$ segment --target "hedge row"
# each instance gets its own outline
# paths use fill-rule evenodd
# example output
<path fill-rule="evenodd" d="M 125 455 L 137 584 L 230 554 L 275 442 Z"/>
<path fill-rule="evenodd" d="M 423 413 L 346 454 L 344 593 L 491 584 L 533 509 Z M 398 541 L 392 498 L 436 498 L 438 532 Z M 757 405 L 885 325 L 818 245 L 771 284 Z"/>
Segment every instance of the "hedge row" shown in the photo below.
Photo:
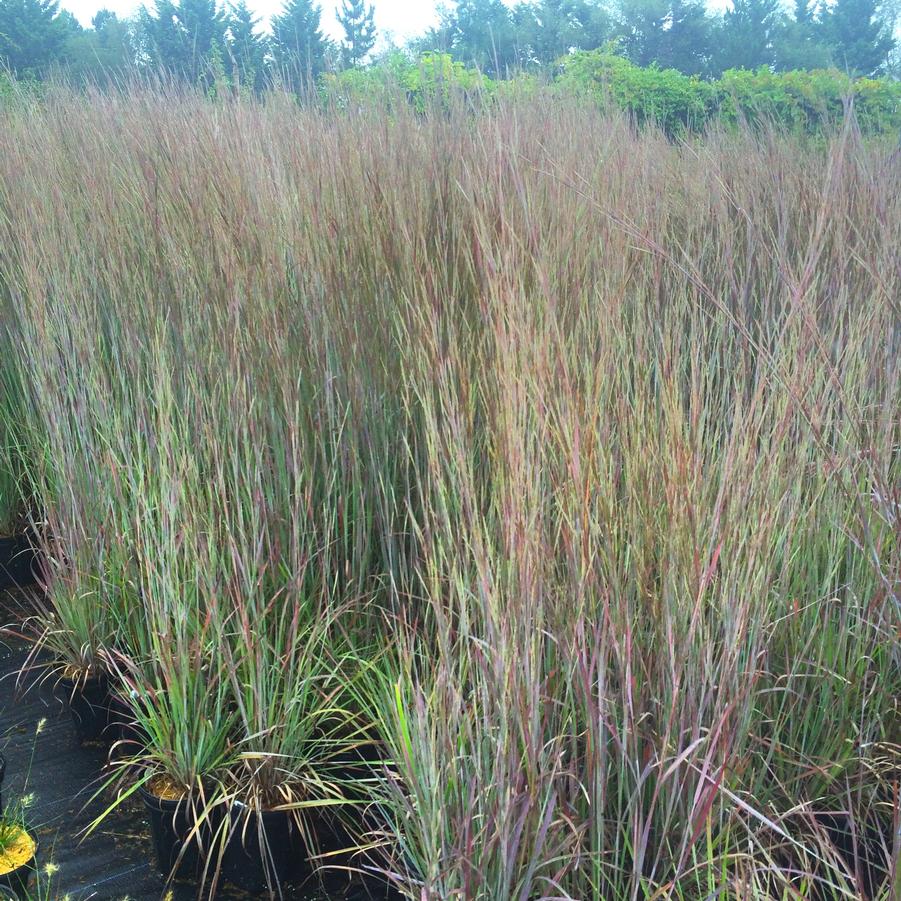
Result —
<path fill-rule="evenodd" d="M 684 130 L 699 130 L 715 120 L 727 123 L 770 121 L 791 129 L 813 133 L 841 119 L 849 106 L 853 106 L 860 128 L 869 133 L 886 133 L 901 130 L 901 83 L 888 79 L 852 78 L 835 69 L 775 73 L 763 68 L 756 70 L 728 70 L 717 80 L 706 80 L 671 70 L 637 66 L 607 51 L 575 53 L 564 62 L 558 82 L 562 85 L 612 103 L 641 122 L 655 122 L 671 134 Z"/>
<path fill-rule="evenodd" d="M 774 73 L 766 69 L 726 71 L 719 80 L 706 80 L 669 69 L 637 66 L 607 49 L 576 53 L 564 58 L 551 86 L 627 112 L 638 124 L 654 123 L 672 135 L 687 131 L 700 131 L 713 122 L 755 124 L 766 121 L 797 131 L 815 133 L 842 119 L 847 108 L 852 105 L 861 129 L 870 135 L 901 131 L 901 83 L 888 79 L 852 78 L 835 69 Z M 377 98 L 384 100 L 402 96 L 419 108 L 460 95 L 473 102 L 508 93 L 528 93 L 539 84 L 533 76 L 522 75 L 497 83 L 444 54 L 425 54 L 416 62 L 399 53 L 377 65 L 326 76 L 322 83 L 324 95 L 332 102 L 351 104 Z"/>

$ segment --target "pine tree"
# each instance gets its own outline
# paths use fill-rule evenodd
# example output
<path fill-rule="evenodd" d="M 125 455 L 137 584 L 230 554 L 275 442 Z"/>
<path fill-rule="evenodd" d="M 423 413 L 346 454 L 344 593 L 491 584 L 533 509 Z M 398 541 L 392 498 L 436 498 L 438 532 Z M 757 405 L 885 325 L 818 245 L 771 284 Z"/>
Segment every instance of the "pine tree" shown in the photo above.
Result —
<path fill-rule="evenodd" d="M 307 86 L 324 68 L 327 45 L 320 28 L 321 8 L 311 0 L 287 0 L 282 12 L 272 19 L 272 43 L 275 56 L 283 75 L 291 86 L 297 89 Z"/>
<path fill-rule="evenodd" d="M 551 64 L 572 50 L 588 50 L 597 48 L 609 37 L 610 27 L 609 17 L 603 6 L 595 0 L 527 0 L 515 6 L 514 17 L 517 27 L 518 41 L 530 61 L 545 65 Z"/>
<path fill-rule="evenodd" d="M 661 49 L 661 55 L 657 61 L 660 67 L 677 69 L 687 74 L 701 74 L 706 71 L 711 53 L 711 24 L 702 0 L 671 0 L 669 5 L 668 24 Z"/>
<path fill-rule="evenodd" d="M 732 68 L 754 69 L 774 64 L 774 40 L 779 24 L 779 0 L 733 0 L 732 8 L 724 13 L 719 38 L 718 69 L 722 70 Z"/>
<path fill-rule="evenodd" d="M 19 75 L 41 76 L 54 62 L 59 60 L 65 43 L 72 33 L 69 15 L 61 15 L 57 0 L 0 0 L 0 63 Z"/>
<path fill-rule="evenodd" d="M 517 57 L 516 37 L 510 8 L 501 0 L 459 0 L 455 9 L 443 17 L 446 21 L 442 23 L 451 36 L 450 51 L 458 58 L 469 65 L 474 65 L 487 74 L 493 76 L 503 75 L 515 64 Z"/>
<path fill-rule="evenodd" d="M 834 64 L 857 75 L 875 75 L 881 71 L 895 45 L 889 22 L 882 16 L 878 0 L 837 0 L 824 17 L 824 29 L 827 41 L 833 50 Z"/>
<path fill-rule="evenodd" d="M 119 21 L 116 13 L 106 8 L 101 8 L 92 18 L 91 23 L 93 28 L 99 33 L 106 31 L 110 27 L 115 27 Z"/>
<path fill-rule="evenodd" d="M 180 0 L 179 13 L 185 40 L 186 60 L 190 60 L 190 71 L 192 79 L 208 75 L 210 62 L 215 56 L 217 68 L 222 64 L 222 50 L 225 40 L 225 14 L 217 6 L 216 0 Z"/>
<path fill-rule="evenodd" d="M 341 48 L 344 65 L 353 66 L 359 65 L 366 56 L 372 49 L 375 43 L 376 31 L 374 20 L 374 10 L 371 4 L 367 5 L 364 0 L 343 0 L 342 6 L 338 12 L 337 18 L 345 33 L 345 37 Z"/>
<path fill-rule="evenodd" d="M 774 36 L 774 64 L 777 71 L 825 68 L 832 64 L 832 54 L 824 39 L 824 30 L 817 14 L 817 5 L 815 0 L 795 0 L 793 17 L 783 16 Z"/>
<path fill-rule="evenodd" d="M 798 25 L 805 26 L 811 26 L 815 23 L 816 17 L 816 4 L 815 0 L 795 0 L 794 7 L 794 20 Z"/>
<path fill-rule="evenodd" d="M 154 12 L 143 9 L 141 19 L 147 54 L 154 65 L 181 76 L 192 82 L 197 82 L 207 71 L 209 60 L 214 52 L 220 53 L 224 44 L 226 23 L 224 13 L 217 8 L 216 0 L 156 0 Z"/>
<path fill-rule="evenodd" d="M 702 74 L 707 70 L 712 51 L 711 24 L 702 0 L 623 0 L 620 11 L 620 28 L 626 53 L 632 61 L 644 67 L 653 63 L 663 68 L 672 68 L 688 74 Z"/>
<path fill-rule="evenodd" d="M 139 14 L 139 39 L 143 55 L 151 67 L 175 71 L 180 63 L 181 51 L 181 41 L 177 21 L 177 6 L 173 0 L 156 0 L 152 11 L 146 7 L 142 7 Z"/>
<path fill-rule="evenodd" d="M 237 77 L 239 84 L 256 91 L 261 91 L 265 87 L 267 64 L 267 40 L 257 29 L 260 20 L 254 16 L 247 5 L 246 0 L 238 0 L 231 8 L 227 16 L 227 39 L 226 48 L 231 61 L 231 66 Z"/>

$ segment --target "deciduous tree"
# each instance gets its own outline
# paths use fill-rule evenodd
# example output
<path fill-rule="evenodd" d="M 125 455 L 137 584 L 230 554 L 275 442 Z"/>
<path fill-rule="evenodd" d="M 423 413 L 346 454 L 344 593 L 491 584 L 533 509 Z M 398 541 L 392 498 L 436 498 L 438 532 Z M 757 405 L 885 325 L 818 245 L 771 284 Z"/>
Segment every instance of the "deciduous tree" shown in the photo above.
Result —
<path fill-rule="evenodd" d="M 63 47 L 73 32 L 71 13 L 61 14 L 57 0 L 0 0 L 0 62 L 20 76 L 42 76 L 55 61 L 60 59 Z"/>

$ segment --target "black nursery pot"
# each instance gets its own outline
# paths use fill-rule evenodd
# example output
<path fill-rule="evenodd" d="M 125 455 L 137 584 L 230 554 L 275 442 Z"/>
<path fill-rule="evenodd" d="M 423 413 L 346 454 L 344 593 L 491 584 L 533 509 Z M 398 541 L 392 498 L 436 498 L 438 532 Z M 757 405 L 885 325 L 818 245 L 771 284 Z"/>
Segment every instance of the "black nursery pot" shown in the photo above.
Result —
<path fill-rule="evenodd" d="M 149 818 L 156 857 L 160 872 L 166 877 L 197 878 L 202 872 L 202 860 L 189 799 L 170 800 L 160 798 L 142 786 L 140 793 Z"/>
<path fill-rule="evenodd" d="M 94 742 L 112 738 L 111 728 L 114 718 L 111 706 L 111 697 L 107 678 L 99 677 L 77 682 L 62 677 L 57 684 L 57 695 L 68 705 L 79 742 Z"/>
<path fill-rule="evenodd" d="M 36 581 L 37 571 L 37 554 L 34 546 L 27 533 L 10 537 L 0 537 L 0 589 L 12 587 L 20 587 L 30 585 Z"/>
<path fill-rule="evenodd" d="M 336 768 L 346 780 L 349 786 L 382 770 L 386 752 L 380 743 L 373 741 L 354 743 L 334 760 Z M 311 808 L 308 814 L 315 832 L 320 849 L 332 855 L 353 847 L 354 841 L 337 812 L 338 808 L 327 806 Z M 365 801 L 365 793 L 360 789 L 358 794 L 348 788 L 348 798 Z M 345 863 L 342 855 L 335 859 Z"/>
<path fill-rule="evenodd" d="M 221 873 L 224 879 L 245 891 L 259 893 L 299 879 L 312 871 L 297 827 L 291 814 L 285 811 L 250 812 L 241 802 L 232 806 L 232 830 L 223 853 Z"/>
<path fill-rule="evenodd" d="M 892 847 L 891 823 L 886 819 L 881 825 L 871 822 L 854 825 L 845 813 L 815 812 L 813 818 L 825 833 L 835 852 L 844 864 L 848 872 L 857 874 L 865 898 L 876 898 L 879 894 L 880 887 L 887 883 L 890 869 L 883 849 Z"/>
<path fill-rule="evenodd" d="M 109 703 L 110 715 L 110 732 L 113 739 L 121 743 L 120 753 L 126 757 L 134 755 L 147 746 L 147 735 L 137 722 L 132 708 L 127 701 L 118 694 L 110 693 Z"/>

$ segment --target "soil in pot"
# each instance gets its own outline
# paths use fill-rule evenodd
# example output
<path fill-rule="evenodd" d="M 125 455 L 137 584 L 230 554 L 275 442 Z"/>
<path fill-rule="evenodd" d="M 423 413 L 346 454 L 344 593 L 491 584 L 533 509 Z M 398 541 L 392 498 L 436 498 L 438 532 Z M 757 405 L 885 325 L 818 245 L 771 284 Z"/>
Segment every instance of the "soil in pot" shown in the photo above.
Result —
<path fill-rule="evenodd" d="M 226 881 L 248 892 L 261 893 L 267 890 L 277 891 L 279 886 L 296 881 L 309 875 L 312 871 L 298 827 L 292 814 L 286 811 L 250 811 L 241 802 L 232 805 L 231 830 L 222 858 L 221 875 Z"/>
<path fill-rule="evenodd" d="M 203 868 L 203 859 L 200 849 L 200 837 L 196 825 L 195 812 L 190 796 L 183 793 L 167 776 L 156 776 L 139 790 L 150 820 L 151 830 L 159 870 L 166 877 L 193 879 L 201 875 Z"/>
<path fill-rule="evenodd" d="M 36 550 L 28 534 L 20 534 L 10 537 L 0 537 L 0 589 L 10 587 L 20 587 L 33 584 L 36 580 L 38 567 Z"/>
<path fill-rule="evenodd" d="M 57 696 L 68 705 L 78 739 L 80 743 L 108 740 L 114 736 L 111 727 L 114 719 L 111 707 L 111 698 L 108 681 L 101 676 L 77 681 L 64 677 L 59 680 L 56 687 Z"/>
<path fill-rule="evenodd" d="M 22 895 L 26 894 L 28 885 L 35 870 L 36 840 L 25 830 L 20 830 L 17 836 L 7 843 L 4 849 L 0 853 L 0 886 L 5 886 Z"/>

